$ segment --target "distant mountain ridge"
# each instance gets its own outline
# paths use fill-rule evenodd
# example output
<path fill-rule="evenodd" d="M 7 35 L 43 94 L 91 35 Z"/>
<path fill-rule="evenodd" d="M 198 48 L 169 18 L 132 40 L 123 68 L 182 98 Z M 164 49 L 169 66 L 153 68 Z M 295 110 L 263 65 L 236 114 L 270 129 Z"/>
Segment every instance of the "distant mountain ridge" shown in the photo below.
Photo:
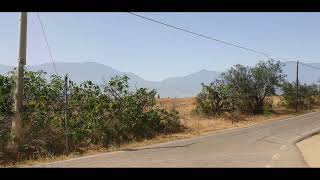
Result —
<path fill-rule="evenodd" d="M 98 84 L 101 84 L 106 81 L 117 75 L 128 75 L 130 78 L 129 84 L 131 89 L 142 87 L 156 89 L 161 97 L 192 97 L 197 95 L 201 89 L 201 83 L 207 84 L 213 81 L 220 76 L 221 72 L 203 70 L 181 77 L 171 77 L 167 78 L 162 81 L 148 81 L 130 72 L 122 72 L 105 65 L 93 62 L 85 62 L 83 63 L 55 63 L 56 67 L 59 74 L 69 74 L 69 77 L 74 81 L 78 83 L 88 80 L 90 80 Z M 309 84 L 318 82 L 320 79 L 320 70 L 312 69 L 300 64 L 299 73 L 300 82 Z M 27 69 L 33 71 L 42 70 L 47 72 L 47 78 L 54 73 L 54 68 L 51 62 L 34 66 L 27 66 Z M 296 76 L 296 64 L 288 61 L 283 69 L 284 74 L 286 74 L 289 81 L 294 81 Z M 13 66 L 0 65 L 0 74 L 5 74 L 13 69 Z M 310 63 L 310 65 L 320 67 L 320 63 Z"/>

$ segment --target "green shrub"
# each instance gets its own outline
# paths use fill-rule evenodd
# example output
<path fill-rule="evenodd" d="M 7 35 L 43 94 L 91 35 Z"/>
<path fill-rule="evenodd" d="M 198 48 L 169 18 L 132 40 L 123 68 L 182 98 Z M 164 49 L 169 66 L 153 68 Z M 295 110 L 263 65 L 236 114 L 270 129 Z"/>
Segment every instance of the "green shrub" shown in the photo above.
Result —
<path fill-rule="evenodd" d="M 172 133 L 180 131 L 181 127 L 177 111 L 167 111 L 163 109 L 158 109 L 155 107 L 156 99 L 156 91 L 143 88 L 138 89 L 135 91 L 129 91 L 128 80 L 130 79 L 126 76 L 117 76 L 113 78 L 102 88 L 90 81 L 83 82 L 79 85 L 70 81 L 68 97 L 68 105 L 67 110 L 69 146 L 69 151 L 81 151 L 85 148 L 95 145 L 107 146 L 111 144 L 119 144 L 133 140 L 137 140 L 145 138 L 150 138 L 156 135 L 161 134 Z M 64 82 L 62 78 L 58 76 L 51 76 L 50 81 L 44 78 L 45 72 L 41 71 L 36 72 L 26 71 L 24 82 L 24 93 L 22 133 L 23 135 L 18 143 L 18 152 L 15 160 L 34 158 L 65 153 L 65 138 L 64 99 L 63 94 Z M 0 76 L 0 103 L 0 143 L 0 161 L 4 160 L 6 155 L 6 146 L 10 138 L 11 120 L 13 113 L 13 107 L 14 73 L 9 76 Z"/>
<path fill-rule="evenodd" d="M 225 84 L 224 84 L 220 81 L 216 81 L 216 82 L 209 84 L 211 85 L 206 85 L 202 84 L 202 91 L 197 95 L 196 100 L 197 104 L 196 108 L 196 112 L 208 115 L 219 115 L 224 112 L 228 111 L 232 111 L 236 109 L 236 105 L 233 98 L 232 97 L 232 90 Z"/>
<path fill-rule="evenodd" d="M 14 88 L 14 79 L 11 77 L 0 75 L 0 117 L 7 117 L 13 115 L 13 98 L 14 92 L 13 94 Z"/>
<path fill-rule="evenodd" d="M 8 143 L 10 139 L 11 123 L 11 118 L 14 112 L 13 111 L 13 98 L 14 92 L 13 94 L 14 84 L 14 80 L 13 78 L 8 76 L 0 75 L 0 163 L 2 163 L 8 159 L 6 151 L 7 143 Z"/>
<path fill-rule="evenodd" d="M 272 103 L 273 104 L 271 100 L 267 100 L 264 102 L 263 109 L 263 115 L 271 115 L 272 111 L 273 111 L 272 107 Z"/>

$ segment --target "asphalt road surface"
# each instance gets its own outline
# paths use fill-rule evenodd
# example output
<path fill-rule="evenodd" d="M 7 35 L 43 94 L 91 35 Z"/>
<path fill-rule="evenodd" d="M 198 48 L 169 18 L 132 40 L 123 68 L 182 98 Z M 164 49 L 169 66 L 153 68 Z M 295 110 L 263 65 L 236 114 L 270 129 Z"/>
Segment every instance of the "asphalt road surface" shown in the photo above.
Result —
<path fill-rule="evenodd" d="M 308 167 L 300 152 L 295 145 L 294 140 L 311 131 L 320 128 L 320 111 L 308 114 L 274 122 L 252 126 L 251 127 L 232 130 L 189 139 L 182 140 L 138 148 L 124 150 L 116 152 L 106 153 L 90 156 L 38 165 L 34 167 Z"/>

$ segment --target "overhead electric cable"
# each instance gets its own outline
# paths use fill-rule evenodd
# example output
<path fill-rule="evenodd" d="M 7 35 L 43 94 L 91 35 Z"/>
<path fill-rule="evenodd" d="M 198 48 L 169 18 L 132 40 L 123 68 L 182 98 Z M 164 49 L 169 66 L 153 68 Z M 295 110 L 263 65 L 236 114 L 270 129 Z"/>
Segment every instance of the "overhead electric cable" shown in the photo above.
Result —
<path fill-rule="evenodd" d="M 38 19 L 39 22 L 41 26 L 42 32 L 46 42 L 47 48 L 49 52 L 51 59 L 54 69 L 54 70 L 56 74 L 57 75 L 58 75 L 56 67 L 54 61 L 51 49 L 49 45 L 45 31 L 41 20 L 40 16 L 38 12 L 36 12 Z"/>

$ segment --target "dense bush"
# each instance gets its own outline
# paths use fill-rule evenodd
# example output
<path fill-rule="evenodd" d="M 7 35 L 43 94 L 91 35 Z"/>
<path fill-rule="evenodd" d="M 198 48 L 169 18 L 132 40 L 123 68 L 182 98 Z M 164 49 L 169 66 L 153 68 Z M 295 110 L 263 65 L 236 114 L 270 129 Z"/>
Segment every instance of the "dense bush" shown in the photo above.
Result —
<path fill-rule="evenodd" d="M 198 95 L 196 98 L 197 105 L 195 110 L 197 111 L 195 112 L 202 113 L 208 115 L 219 115 L 224 112 L 228 111 L 232 111 L 236 109 L 236 105 L 234 101 L 234 98 L 232 98 L 232 89 L 228 86 L 220 81 L 214 81 L 216 82 L 209 84 L 211 85 L 206 85 L 202 83 L 202 90 Z"/>
<path fill-rule="evenodd" d="M 11 123 L 10 118 L 13 114 L 13 93 L 14 81 L 12 78 L 5 76 L 1 76 L 0 74 L 0 163 L 3 161 L 4 157 L 4 150 L 10 138 Z"/>
<path fill-rule="evenodd" d="M 319 86 L 318 86 L 314 84 L 310 85 L 304 84 L 299 84 L 298 98 L 297 99 L 296 88 L 296 83 L 294 83 L 285 82 L 282 86 L 284 101 L 285 101 L 285 105 L 289 108 L 295 108 L 297 102 L 297 104 L 299 109 L 309 109 L 314 105 L 320 103 L 319 99 L 320 97 L 320 93 Z"/>
<path fill-rule="evenodd" d="M 156 98 L 155 100 L 156 91 L 143 88 L 138 89 L 135 91 L 130 91 L 128 85 L 128 76 L 117 77 L 113 78 L 102 87 L 100 87 L 89 81 L 78 84 L 69 81 L 68 106 L 67 110 L 69 146 L 70 151 L 77 151 L 92 145 L 100 145 L 107 146 L 111 144 L 119 144 L 133 140 L 145 138 L 149 138 L 158 134 L 178 132 L 181 127 L 178 115 L 176 111 L 169 111 L 155 108 Z M 60 154 L 65 152 L 65 139 L 64 102 L 63 92 L 64 82 L 62 78 L 58 76 L 51 76 L 49 81 L 44 78 L 45 71 L 34 72 L 26 71 L 24 82 L 24 106 L 22 130 L 23 135 L 18 143 L 18 159 L 36 157 L 55 154 Z M 0 160 L 2 160 L 6 154 L 5 147 L 10 137 L 11 118 L 13 114 L 13 104 L 14 74 L 6 76 L 0 76 L 0 124 L 1 128 L 0 135 Z"/>
<path fill-rule="evenodd" d="M 279 62 L 274 62 L 272 59 L 265 62 L 261 61 L 253 67 L 246 67 L 239 64 L 234 66 L 229 70 L 221 75 L 219 83 L 212 83 L 208 86 L 204 85 L 201 92 L 197 97 L 197 107 L 203 114 L 220 114 L 225 111 L 232 111 L 236 110 L 245 113 L 262 113 L 266 111 L 266 106 L 265 97 L 275 94 L 275 89 L 281 86 L 285 76 L 282 73 L 282 64 Z"/>
<path fill-rule="evenodd" d="M 4 117 L 11 116 L 13 113 L 13 92 L 14 82 L 13 78 L 6 76 L 4 76 L 0 75 L 0 117 Z"/>

